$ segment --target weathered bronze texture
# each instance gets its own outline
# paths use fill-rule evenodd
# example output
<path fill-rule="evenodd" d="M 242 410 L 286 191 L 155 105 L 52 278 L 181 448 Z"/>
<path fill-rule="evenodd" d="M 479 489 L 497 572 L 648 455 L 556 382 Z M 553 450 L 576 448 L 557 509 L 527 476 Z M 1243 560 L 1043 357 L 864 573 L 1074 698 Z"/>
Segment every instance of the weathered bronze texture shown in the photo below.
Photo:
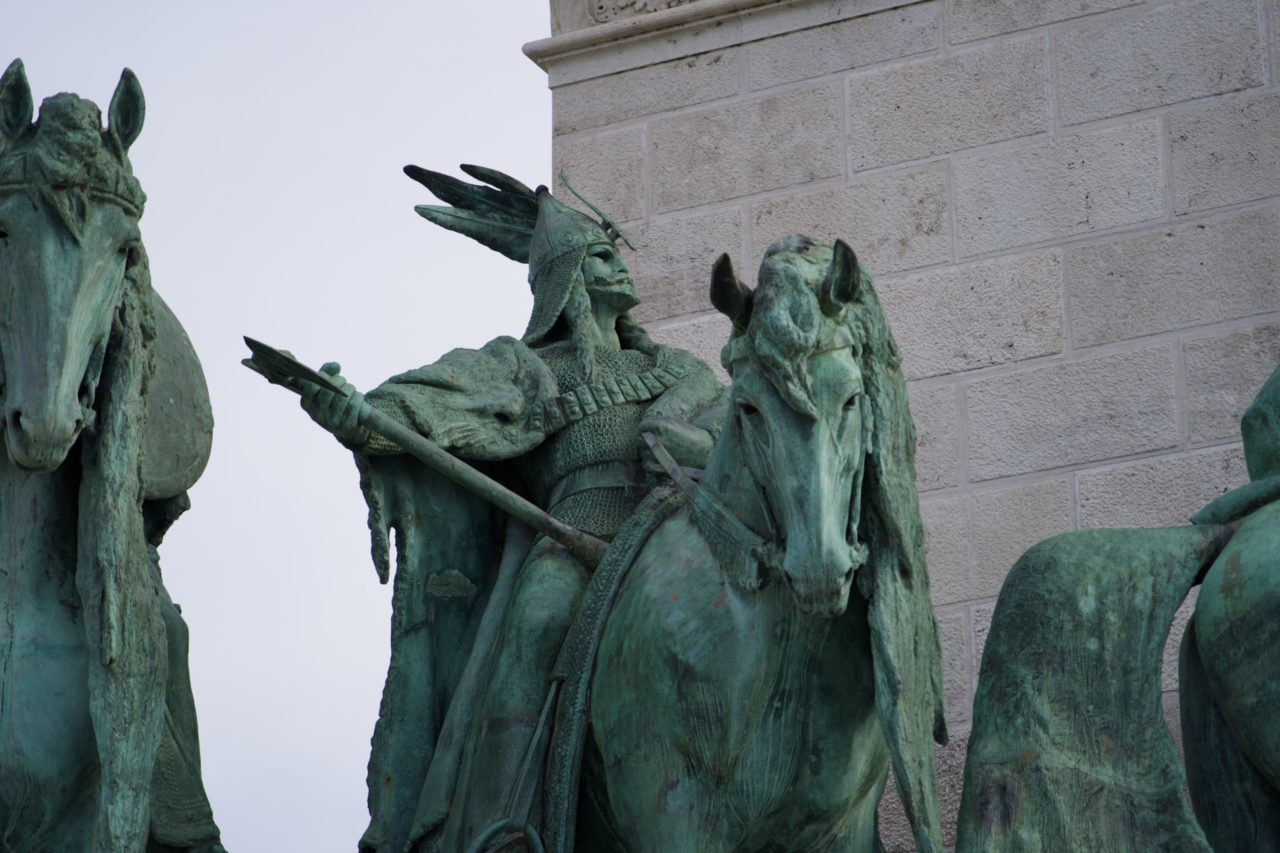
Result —
<path fill-rule="evenodd" d="M 32 95 L 19 60 L 0 79 L 0 353 L 5 450 L 0 462 L 0 711 L 0 837 L 7 849 L 101 851 L 222 850 L 201 780 L 196 718 L 187 668 L 187 627 L 161 582 L 157 548 L 171 524 L 190 505 L 186 495 L 209 459 L 212 422 L 203 374 L 184 330 L 152 287 L 138 225 L 145 199 L 126 155 L 142 128 L 145 103 L 136 77 L 126 68 L 112 99 L 105 131 L 97 106 L 70 93 L 46 98 L 34 123 Z"/>

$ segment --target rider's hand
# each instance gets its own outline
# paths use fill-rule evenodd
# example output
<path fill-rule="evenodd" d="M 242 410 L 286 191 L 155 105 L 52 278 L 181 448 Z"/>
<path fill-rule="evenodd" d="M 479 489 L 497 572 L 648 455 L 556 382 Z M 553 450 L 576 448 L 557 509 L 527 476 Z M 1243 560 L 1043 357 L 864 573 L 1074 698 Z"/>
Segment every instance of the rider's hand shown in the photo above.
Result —
<path fill-rule="evenodd" d="M 359 424 L 359 416 L 364 403 L 364 396 L 341 376 L 339 363 L 329 362 L 321 367 L 321 372 L 330 377 L 336 385 L 344 389 L 346 396 L 340 395 L 329 389 L 308 381 L 300 380 L 301 391 L 301 406 L 315 421 L 346 444 L 353 445 L 363 444 L 368 441 L 369 431 Z"/>
<path fill-rule="evenodd" d="M 638 432 L 638 446 L 640 450 L 640 458 L 647 472 L 662 473 L 663 469 L 654 457 L 643 438 L 643 433 L 649 432 L 654 434 L 680 466 L 702 469 L 706 467 L 713 442 L 710 433 L 685 421 L 669 417 L 649 417 L 642 420 Z"/>

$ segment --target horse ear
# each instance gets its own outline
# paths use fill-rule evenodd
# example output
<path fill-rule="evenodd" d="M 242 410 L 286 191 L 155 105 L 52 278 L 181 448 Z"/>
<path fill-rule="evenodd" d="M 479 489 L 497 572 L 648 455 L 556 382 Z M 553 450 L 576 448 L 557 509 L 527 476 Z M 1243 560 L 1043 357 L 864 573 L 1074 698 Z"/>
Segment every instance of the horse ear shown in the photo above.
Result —
<path fill-rule="evenodd" d="M 111 100 L 108 113 L 108 133 L 119 144 L 121 153 L 127 152 L 139 135 L 143 124 L 145 112 L 145 103 L 141 86 L 135 74 L 129 69 L 125 68 Z"/>
<path fill-rule="evenodd" d="M 21 59 L 14 59 L 0 78 L 0 141 L 13 140 L 30 126 L 33 116 L 34 107 L 30 88 Z"/>
<path fill-rule="evenodd" d="M 710 298 L 714 307 L 732 320 L 736 331 L 745 331 L 750 319 L 753 303 L 753 292 L 738 279 L 734 271 L 728 253 L 721 255 L 714 264 L 710 292 Z"/>
<path fill-rule="evenodd" d="M 823 313 L 831 317 L 835 317 L 856 298 L 860 284 L 860 273 L 856 256 L 852 249 L 840 239 L 834 243 L 832 263 L 820 288 L 820 303 Z"/>

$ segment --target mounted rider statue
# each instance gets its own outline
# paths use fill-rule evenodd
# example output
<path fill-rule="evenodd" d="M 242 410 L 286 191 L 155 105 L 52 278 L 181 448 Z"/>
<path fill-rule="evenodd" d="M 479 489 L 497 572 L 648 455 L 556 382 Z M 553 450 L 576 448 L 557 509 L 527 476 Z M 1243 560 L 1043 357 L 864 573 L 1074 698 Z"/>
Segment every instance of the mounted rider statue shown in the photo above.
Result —
<path fill-rule="evenodd" d="M 365 851 L 461 850 L 505 817 L 537 773 L 524 767 L 546 736 L 548 679 L 590 578 L 590 570 L 563 545 L 509 521 L 488 504 L 405 457 L 399 448 L 358 424 L 363 400 L 532 500 L 557 519 L 606 541 L 618 531 L 654 483 L 642 461 L 642 433 L 655 433 L 680 465 L 703 468 L 718 428 L 716 401 L 723 390 L 708 367 L 688 353 L 656 344 L 628 314 L 640 301 L 616 242 L 626 236 L 593 206 L 601 221 L 567 207 L 541 186 L 535 191 L 495 171 L 463 165 L 464 171 L 490 186 L 477 186 L 411 166 L 405 172 L 452 206 L 419 206 L 422 216 L 527 264 L 535 304 L 522 339 L 499 337 L 478 350 L 453 350 L 436 363 L 393 377 L 364 398 L 355 392 L 345 397 L 310 383 L 303 392 L 303 408 L 354 452 L 369 506 L 374 559 L 384 583 L 390 578 L 388 529 L 397 533 L 392 655 L 367 778 L 372 821 L 360 845 Z M 494 587 L 500 564 L 519 566 L 510 589 Z M 345 387 L 333 363 L 322 370 Z"/>

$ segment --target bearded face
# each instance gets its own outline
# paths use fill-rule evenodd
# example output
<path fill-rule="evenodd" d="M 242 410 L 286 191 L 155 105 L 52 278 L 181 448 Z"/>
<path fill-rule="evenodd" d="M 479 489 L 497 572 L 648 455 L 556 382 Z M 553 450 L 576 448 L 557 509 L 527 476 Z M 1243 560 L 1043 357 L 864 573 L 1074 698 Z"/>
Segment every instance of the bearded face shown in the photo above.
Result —
<path fill-rule="evenodd" d="M 627 265 L 615 247 L 610 243 L 596 243 L 589 247 L 582 266 L 585 287 L 593 305 L 605 305 L 621 313 L 629 310 L 639 304 L 640 300 L 636 292 Z"/>

